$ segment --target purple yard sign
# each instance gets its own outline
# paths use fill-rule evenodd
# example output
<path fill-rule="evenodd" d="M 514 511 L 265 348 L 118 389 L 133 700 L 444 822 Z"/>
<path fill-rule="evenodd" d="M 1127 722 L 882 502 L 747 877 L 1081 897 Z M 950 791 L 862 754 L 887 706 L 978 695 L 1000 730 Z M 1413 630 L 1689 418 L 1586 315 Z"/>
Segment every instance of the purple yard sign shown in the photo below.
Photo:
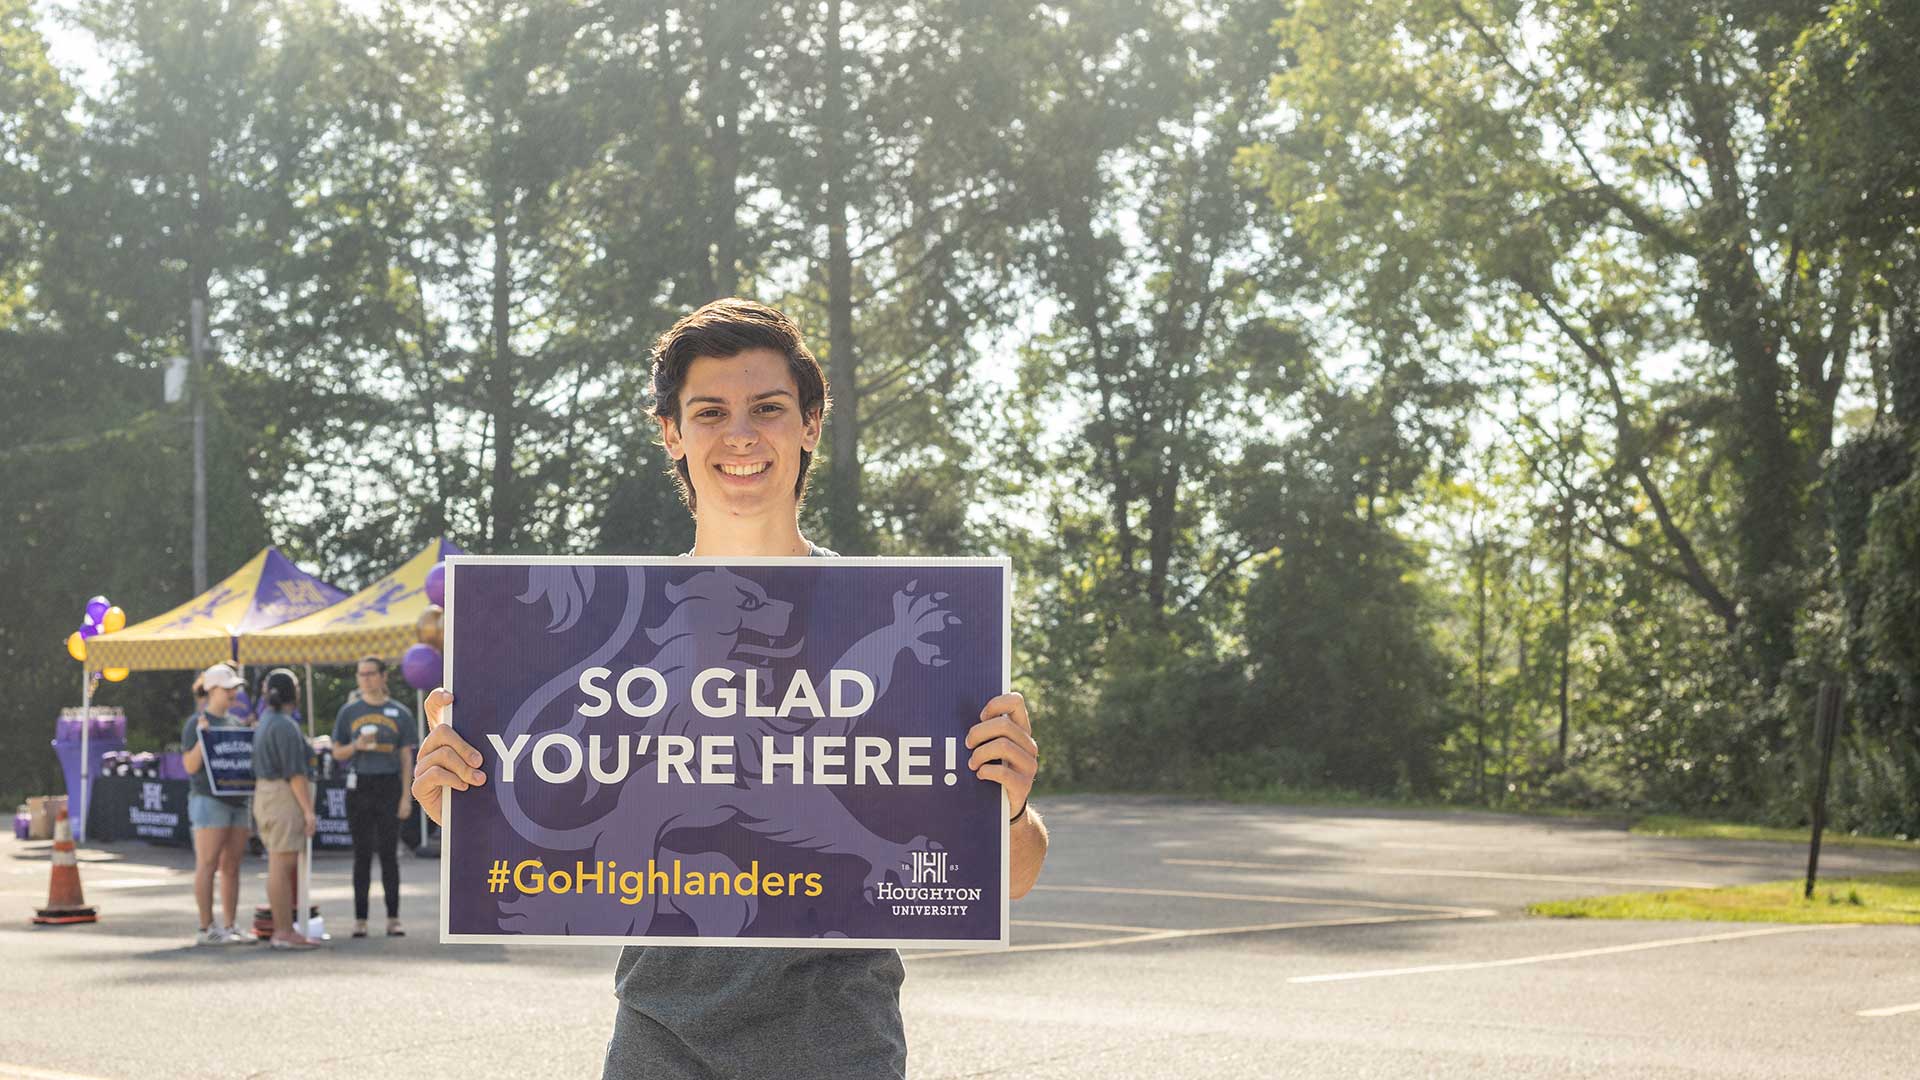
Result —
<path fill-rule="evenodd" d="M 243 796 L 253 794 L 256 784 L 252 758 L 255 729 L 251 727 L 210 726 L 200 732 L 204 766 L 212 793 L 217 796 Z"/>
<path fill-rule="evenodd" d="M 442 861 L 441 937 L 451 942 L 609 942 L 687 945 L 972 948 L 1007 944 L 1007 810 L 1000 786 L 974 777 L 964 734 L 1009 680 L 1011 571 L 1005 559 L 742 559 L 453 556 L 447 560 L 446 681 L 455 694 L 453 725 L 483 755 L 487 784 L 449 795 Z"/>

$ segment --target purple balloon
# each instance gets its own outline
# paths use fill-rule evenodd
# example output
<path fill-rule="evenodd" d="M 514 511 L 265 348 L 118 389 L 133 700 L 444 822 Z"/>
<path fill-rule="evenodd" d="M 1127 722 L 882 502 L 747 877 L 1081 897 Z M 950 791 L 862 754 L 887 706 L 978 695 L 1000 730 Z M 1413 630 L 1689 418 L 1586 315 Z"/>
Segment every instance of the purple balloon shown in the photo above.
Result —
<path fill-rule="evenodd" d="M 90 620 L 83 623 L 79 631 L 83 640 L 89 640 L 100 632 L 100 628 L 96 622 Z"/>
<path fill-rule="evenodd" d="M 444 606 L 444 589 L 445 567 L 444 561 L 435 564 L 426 575 L 423 586 L 423 591 L 430 603 Z"/>
<path fill-rule="evenodd" d="M 102 621 L 107 610 L 112 606 L 108 598 L 102 595 L 96 595 L 90 599 L 86 607 L 86 620 L 94 624 L 98 624 Z"/>
<path fill-rule="evenodd" d="M 423 690 L 431 689 L 439 685 L 443 669 L 442 658 L 439 651 L 424 643 L 416 643 L 408 648 L 402 657 L 401 668 L 403 676 L 410 685 Z"/>

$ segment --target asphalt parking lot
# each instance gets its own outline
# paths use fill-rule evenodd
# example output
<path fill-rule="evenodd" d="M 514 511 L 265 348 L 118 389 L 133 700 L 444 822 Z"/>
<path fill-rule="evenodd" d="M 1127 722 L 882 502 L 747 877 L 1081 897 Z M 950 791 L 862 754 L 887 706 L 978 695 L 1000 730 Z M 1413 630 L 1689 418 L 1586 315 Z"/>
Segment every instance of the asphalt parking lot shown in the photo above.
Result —
<path fill-rule="evenodd" d="M 1548 898 L 1793 878 L 1804 870 L 1802 849 L 1785 845 L 1649 838 L 1604 823 L 1485 815 L 1235 806 L 1125 797 L 1076 797 L 1043 801 L 1055 842 L 1042 885 L 1015 907 L 1011 950 L 908 954 L 904 1001 L 914 1077 L 1283 1077 L 1288 1076 L 1757 1077 L 1815 1073 L 1912 1078 L 1920 1033 L 1920 928 L 1544 920 L 1523 915 L 1525 903 Z M 409 937 L 338 940 L 315 955 L 273 954 L 259 947 L 194 948 L 188 853 L 132 843 L 83 852 L 83 881 L 103 920 L 94 926 L 30 930 L 25 918 L 45 894 L 47 844 L 0 840 L 0 908 L 17 914 L 0 925 L 7 989 L 0 1018 L 0 1075 L 42 1078 L 411 1076 L 457 1071 L 462 1077 L 596 1076 L 612 1014 L 610 948 L 436 944 L 437 864 L 403 858 Z M 347 859 L 319 859 L 314 893 L 339 934 L 350 914 Z M 1824 872 L 1920 869 L 1920 853 L 1828 848 Z M 263 860 L 248 860 L 243 906 L 261 900 Z"/>

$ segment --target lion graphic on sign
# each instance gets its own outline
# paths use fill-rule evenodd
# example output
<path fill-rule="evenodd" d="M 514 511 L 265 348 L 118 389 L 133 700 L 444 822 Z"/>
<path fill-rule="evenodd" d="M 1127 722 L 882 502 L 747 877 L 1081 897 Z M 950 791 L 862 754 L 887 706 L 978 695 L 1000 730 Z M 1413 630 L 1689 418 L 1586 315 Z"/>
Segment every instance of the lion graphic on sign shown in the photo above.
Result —
<path fill-rule="evenodd" d="M 605 568 L 566 566 L 532 566 L 520 603 L 545 606 L 549 635 L 569 632 L 595 600 L 620 605 L 621 619 L 611 635 L 579 663 L 548 681 L 517 709 L 504 735 L 506 741 L 558 731 L 579 739 L 588 722 L 577 710 L 580 672 L 609 664 L 643 638 L 658 650 L 646 662 L 674 689 L 667 706 L 629 731 L 639 736 L 731 734 L 739 761 L 733 786 L 683 786 L 667 808 L 650 782 L 627 782 L 613 807 L 582 825 L 541 822 L 512 784 L 497 784 L 494 795 L 510 826 L 524 839 L 550 851 L 591 851 L 593 860 L 616 863 L 623 872 L 679 862 L 684 872 L 733 874 L 742 870 L 722 851 L 677 851 L 666 844 L 671 833 L 734 826 L 795 850 L 859 857 L 867 866 L 864 885 L 869 900 L 886 877 L 905 883 L 917 854 L 941 849 L 924 835 L 903 843 L 884 839 L 855 818 L 829 789 L 806 784 L 765 788 L 759 782 L 761 737 L 850 736 L 858 720 L 828 717 L 705 717 L 695 710 L 684 689 L 697 671 L 718 666 L 736 671 L 799 654 L 805 640 L 786 642 L 794 604 L 770 596 L 761 585 L 725 567 L 705 568 L 663 589 L 667 609 L 657 625 L 641 627 L 647 581 L 643 567 Z M 503 904 L 502 930 L 525 932 L 627 934 L 646 931 L 657 913 L 679 913 L 693 921 L 700 936 L 735 936 L 754 920 L 758 899 L 750 896 L 654 896 L 651 890 L 636 906 L 609 904 L 606 897 L 575 893 L 520 898 Z M 892 620 L 857 639 L 831 667 L 859 670 L 874 680 L 874 702 L 883 701 L 902 654 L 925 666 L 947 663 L 931 635 L 961 620 L 944 607 L 945 594 L 917 594 L 915 581 L 892 597 Z M 586 780 L 589 800 L 603 785 Z"/>

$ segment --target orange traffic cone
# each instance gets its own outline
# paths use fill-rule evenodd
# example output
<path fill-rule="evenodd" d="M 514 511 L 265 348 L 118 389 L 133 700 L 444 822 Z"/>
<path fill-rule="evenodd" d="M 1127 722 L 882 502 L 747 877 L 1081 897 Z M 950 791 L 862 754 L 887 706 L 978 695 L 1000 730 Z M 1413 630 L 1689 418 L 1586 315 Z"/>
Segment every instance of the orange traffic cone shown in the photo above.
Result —
<path fill-rule="evenodd" d="M 76 852 L 67 811 L 62 808 L 56 822 L 48 906 L 37 910 L 31 922 L 42 925 L 57 925 L 97 922 L 96 910 L 85 904 L 79 874 Z"/>

